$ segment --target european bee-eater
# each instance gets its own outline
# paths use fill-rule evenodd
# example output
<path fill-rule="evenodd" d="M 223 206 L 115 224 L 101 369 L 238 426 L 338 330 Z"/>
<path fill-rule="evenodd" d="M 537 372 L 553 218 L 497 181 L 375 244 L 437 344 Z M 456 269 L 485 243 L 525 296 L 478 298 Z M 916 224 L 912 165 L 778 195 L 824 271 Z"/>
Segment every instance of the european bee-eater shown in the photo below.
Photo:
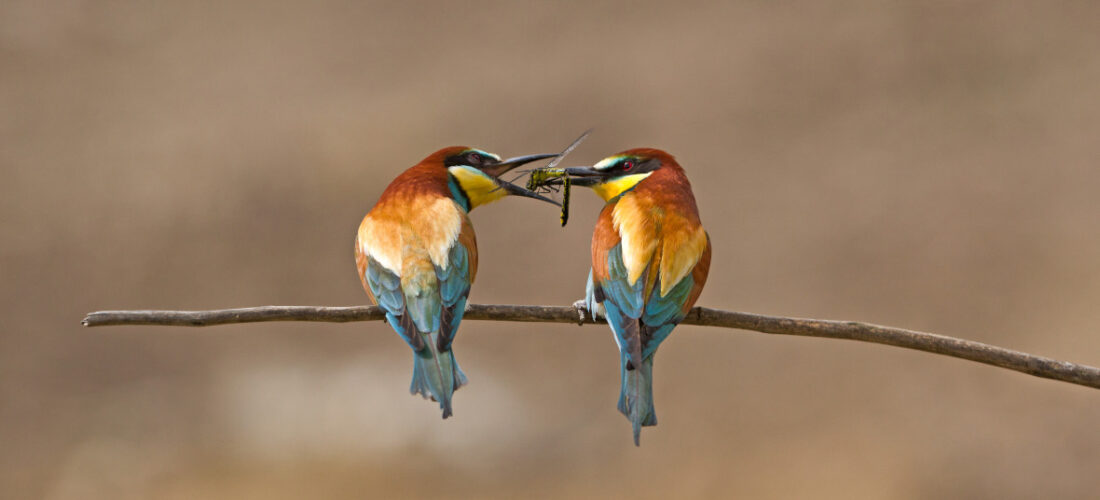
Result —
<path fill-rule="evenodd" d="M 610 325 L 619 348 L 621 365 L 621 390 L 618 408 L 632 423 L 635 445 L 639 444 L 640 428 L 657 424 L 652 395 L 653 358 L 658 347 L 691 309 L 702 291 L 709 271 L 711 248 L 708 236 L 702 226 L 691 186 L 682 168 L 670 154 L 658 149 L 641 148 L 628 150 L 602 160 L 591 167 L 573 167 L 564 169 L 572 184 L 591 187 L 606 203 L 597 220 L 591 246 L 592 264 L 587 285 L 585 302 L 590 314 L 596 314 L 599 307 Z"/>
<path fill-rule="evenodd" d="M 357 233 L 355 252 L 358 274 L 370 299 L 385 309 L 387 321 L 414 350 L 414 370 L 410 392 L 439 402 L 444 420 L 452 414 L 452 393 L 468 381 L 455 360 L 452 346 L 477 269 L 477 250 L 475 234 L 467 213 L 474 208 L 511 195 L 520 195 L 556 203 L 530 191 L 499 179 L 501 175 L 522 164 L 556 156 L 552 154 L 529 155 L 503 160 L 498 156 L 472 148 L 457 146 L 439 150 L 398 176 L 384 191 L 377 203 L 364 218 Z"/>

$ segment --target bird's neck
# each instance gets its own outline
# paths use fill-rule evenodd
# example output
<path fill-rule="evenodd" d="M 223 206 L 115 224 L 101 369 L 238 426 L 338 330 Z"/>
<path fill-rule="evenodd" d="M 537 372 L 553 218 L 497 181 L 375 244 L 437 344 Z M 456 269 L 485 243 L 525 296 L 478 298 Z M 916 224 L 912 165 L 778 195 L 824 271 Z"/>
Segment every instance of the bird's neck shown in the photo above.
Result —
<path fill-rule="evenodd" d="M 463 189 L 457 179 L 453 176 L 449 176 L 448 185 L 451 196 L 460 207 L 468 213 L 472 208 L 469 197 Z"/>
<path fill-rule="evenodd" d="M 453 166 L 448 168 L 449 179 L 452 195 L 459 204 L 463 204 L 461 200 L 465 200 L 464 208 L 469 211 L 479 206 L 504 198 L 508 192 L 501 188 L 499 184 L 486 174 L 475 168 L 467 166 Z"/>

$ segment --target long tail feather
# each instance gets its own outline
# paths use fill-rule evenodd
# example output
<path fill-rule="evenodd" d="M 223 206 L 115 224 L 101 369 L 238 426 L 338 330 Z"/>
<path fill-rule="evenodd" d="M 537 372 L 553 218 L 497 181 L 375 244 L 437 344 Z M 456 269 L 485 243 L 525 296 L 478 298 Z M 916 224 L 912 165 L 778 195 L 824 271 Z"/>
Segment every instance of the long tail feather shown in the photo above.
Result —
<path fill-rule="evenodd" d="M 446 419 L 452 415 L 452 398 L 454 391 L 467 383 L 468 379 L 461 370 L 456 360 L 452 349 L 439 352 L 433 339 L 420 351 L 414 353 L 414 371 L 409 393 L 420 395 L 438 402 L 442 411 L 442 418 Z"/>
<path fill-rule="evenodd" d="M 621 390 L 618 408 L 632 423 L 635 446 L 640 446 L 640 432 L 642 426 L 653 426 L 657 424 L 652 393 L 652 373 L 653 357 L 645 358 L 640 367 L 634 367 L 629 360 L 629 356 L 621 356 Z"/>

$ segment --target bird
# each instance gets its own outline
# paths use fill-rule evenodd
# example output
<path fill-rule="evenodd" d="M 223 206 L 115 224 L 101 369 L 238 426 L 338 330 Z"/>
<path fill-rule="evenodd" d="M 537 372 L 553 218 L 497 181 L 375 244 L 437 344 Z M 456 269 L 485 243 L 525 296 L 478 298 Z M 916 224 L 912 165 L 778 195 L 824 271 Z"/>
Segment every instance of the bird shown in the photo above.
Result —
<path fill-rule="evenodd" d="M 598 217 L 591 243 L 592 264 L 582 305 L 591 313 L 605 317 L 611 328 L 620 353 L 621 383 L 618 410 L 631 421 L 635 446 L 640 446 L 640 427 L 657 425 L 652 392 L 653 362 L 657 349 L 695 304 L 705 284 L 710 269 L 711 247 L 709 236 L 702 226 L 694 194 L 684 170 L 672 155 L 659 149 L 635 148 L 610 156 L 589 167 L 571 167 L 562 169 L 573 185 L 589 187 L 606 202 Z"/>
<path fill-rule="evenodd" d="M 552 200 L 500 179 L 501 175 L 523 164 L 557 156 L 553 154 L 535 154 L 502 160 L 500 156 L 466 146 L 452 146 L 434 152 L 395 178 L 360 223 L 355 242 L 355 258 L 359 278 L 371 301 L 384 309 L 387 322 L 405 341 L 414 352 L 414 365 L 410 393 L 439 402 L 443 420 L 453 415 L 452 400 L 453 392 L 469 381 L 454 358 L 453 344 L 478 267 L 476 236 L 468 214 L 470 210 L 514 194 L 557 204 Z"/>

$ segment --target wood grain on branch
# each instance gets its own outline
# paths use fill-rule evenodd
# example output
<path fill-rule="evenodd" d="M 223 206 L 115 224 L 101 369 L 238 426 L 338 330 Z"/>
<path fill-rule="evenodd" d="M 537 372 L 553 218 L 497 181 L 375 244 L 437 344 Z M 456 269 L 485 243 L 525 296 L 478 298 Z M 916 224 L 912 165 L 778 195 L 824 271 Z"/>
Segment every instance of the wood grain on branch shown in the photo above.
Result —
<path fill-rule="evenodd" d="M 902 347 L 979 362 L 1036 376 L 1100 389 L 1100 369 L 1093 367 L 1043 357 L 982 343 L 935 334 L 857 322 L 778 317 L 695 307 L 681 324 L 721 327 L 775 334 L 854 340 Z M 384 319 L 384 312 L 378 306 L 334 307 L 294 306 L 265 306 L 259 307 L 204 311 L 101 311 L 88 314 L 83 321 L 84 326 L 133 325 L 201 326 L 270 321 L 350 322 Z M 579 323 L 578 310 L 570 306 L 482 305 L 470 304 L 463 319 L 474 320 L 559 323 Z"/>

